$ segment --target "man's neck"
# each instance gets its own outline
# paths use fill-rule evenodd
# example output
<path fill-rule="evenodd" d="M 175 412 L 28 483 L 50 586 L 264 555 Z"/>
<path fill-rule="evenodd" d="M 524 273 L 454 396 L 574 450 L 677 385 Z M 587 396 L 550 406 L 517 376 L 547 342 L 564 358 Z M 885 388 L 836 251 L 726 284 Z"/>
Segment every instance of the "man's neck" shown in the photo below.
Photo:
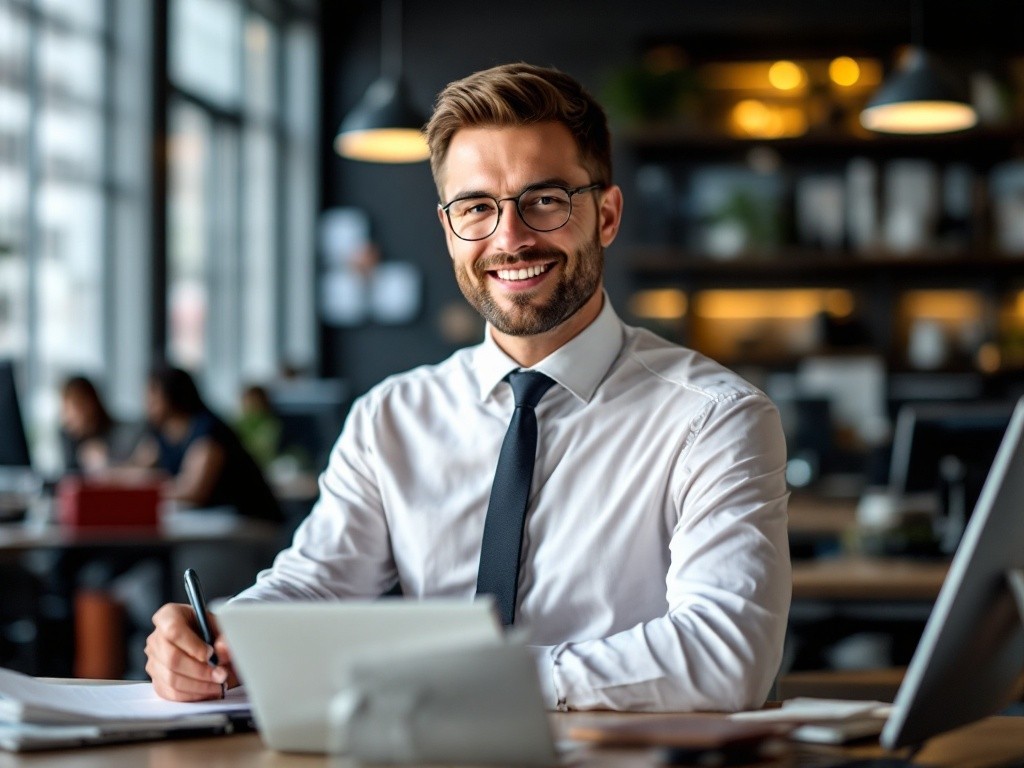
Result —
<path fill-rule="evenodd" d="M 599 315 L 603 306 L 603 290 L 597 290 L 593 296 L 571 316 L 554 328 L 543 333 L 526 336 L 515 336 L 502 333 L 491 326 L 490 332 L 496 344 L 523 368 L 530 368 L 569 342 L 591 324 Z"/>

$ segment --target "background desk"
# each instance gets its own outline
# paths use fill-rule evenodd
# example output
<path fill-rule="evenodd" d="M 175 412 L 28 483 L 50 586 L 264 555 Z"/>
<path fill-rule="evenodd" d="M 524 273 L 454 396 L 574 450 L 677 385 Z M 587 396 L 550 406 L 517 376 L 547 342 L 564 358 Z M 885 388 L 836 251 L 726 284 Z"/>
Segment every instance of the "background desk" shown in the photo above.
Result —
<path fill-rule="evenodd" d="M 0 664 L 37 675 L 69 676 L 77 671 L 88 676 L 115 677 L 126 672 L 134 676 L 141 674 L 142 637 L 121 637 L 119 626 L 138 634 L 160 602 L 184 599 L 180 573 L 184 564 L 195 566 L 202 575 L 208 598 L 229 594 L 251 583 L 257 571 L 266 566 L 283 543 L 281 529 L 270 524 L 215 510 L 189 510 L 165 515 L 159 528 L 93 528 L 75 529 L 33 522 L 0 524 L 0 562 L 4 563 L 4 593 L 0 605 Z M 137 583 L 134 620 L 126 621 L 104 592 L 110 581 L 105 580 L 91 602 L 85 601 L 79 574 L 99 563 L 119 573 L 142 562 L 151 564 L 147 586 Z M 74 630 L 76 597 L 79 617 L 96 609 L 88 628 L 102 630 L 83 642 L 84 632 Z M 88 646 L 96 646 L 87 658 L 77 653 Z"/>
<path fill-rule="evenodd" d="M 283 545 L 282 529 L 267 522 L 246 518 L 224 510 L 183 510 L 164 514 L 158 527 L 103 527 L 69 528 L 54 524 L 18 523 L 0 525 L 0 560 L 23 562 L 25 558 L 42 553 L 61 553 L 82 562 L 91 557 L 117 556 L 123 560 L 154 559 L 164 566 L 162 596 L 164 600 L 184 600 L 184 595 L 180 583 L 180 573 L 173 572 L 173 556 L 183 548 L 212 548 L 219 553 L 221 562 L 230 560 L 229 567 L 243 573 L 244 586 L 250 583 L 255 571 L 264 566 Z M 215 588 L 212 574 L 204 573 L 207 596 L 212 598 L 226 593 Z M 225 550 L 231 554 L 226 559 Z"/>
<path fill-rule="evenodd" d="M 948 561 L 884 557 L 841 556 L 793 562 L 793 601 L 789 619 L 788 660 L 787 671 L 856 666 L 886 667 L 908 665 L 949 567 Z"/>
<path fill-rule="evenodd" d="M 794 493 L 789 503 L 789 531 L 793 562 L 793 596 L 785 670 L 805 670 L 855 666 L 885 667 L 907 665 L 948 570 L 948 560 L 856 554 L 857 550 L 879 544 L 871 536 L 863 538 L 857 519 L 857 501 Z"/>
<path fill-rule="evenodd" d="M 283 754 L 265 749 L 257 734 L 239 736 L 149 743 L 23 755 L 0 752 L 0 768 L 134 768 L 139 765 L 154 768 L 188 768 L 213 765 L 223 768 L 331 768 L 332 762 L 327 756 Z M 1024 718 L 994 717 L 933 739 L 914 760 L 921 765 L 937 768 L 990 768 L 1012 764 L 1024 758 Z M 598 768 L 642 768 L 659 765 L 655 755 L 646 750 L 605 750 L 590 752 L 573 764 Z M 573 723 L 598 717 L 609 719 L 646 717 L 642 715 L 572 713 L 551 715 L 557 732 L 567 728 Z M 882 753 L 877 744 L 852 748 L 817 748 L 813 753 L 855 757 L 877 756 Z"/>
<path fill-rule="evenodd" d="M 791 542 L 798 554 L 805 547 L 812 550 L 815 544 L 821 542 L 839 543 L 849 533 L 856 530 L 857 525 L 856 512 L 857 500 L 845 498 L 838 499 L 818 496 L 805 493 L 792 493 L 788 505 L 789 530 Z"/>
<path fill-rule="evenodd" d="M 277 527 L 267 523 L 216 510 L 180 510 L 163 515 L 159 527 L 117 527 L 69 528 L 50 523 L 40 524 L 33 521 L 0 524 L 0 556 L 18 555 L 27 551 L 43 549 L 100 549 L 122 547 L 158 546 L 172 547 L 184 544 L 222 541 L 235 543 L 268 544 L 276 543 L 279 532 Z"/>
<path fill-rule="evenodd" d="M 836 604 L 862 601 L 871 603 L 890 602 L 914 602 L 931 604 L 938 595 L 949 567 L 948 561 L 884 557 L 842 556 L 793 562 L 793 601 L 823 601 Z"/>

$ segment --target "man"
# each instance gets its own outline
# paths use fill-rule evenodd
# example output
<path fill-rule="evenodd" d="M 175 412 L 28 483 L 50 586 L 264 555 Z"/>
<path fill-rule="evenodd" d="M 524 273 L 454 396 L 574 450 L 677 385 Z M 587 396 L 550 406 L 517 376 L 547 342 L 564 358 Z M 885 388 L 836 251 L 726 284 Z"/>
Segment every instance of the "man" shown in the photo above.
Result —
<path fill-rule="evenodd" d="M 445 88 L 426 129 L 439 198 L 438 214 L 461 290 L 488 323 L 484 341 L 440 363 L 387 379 L 356 402 L 321 480 L 321 498 L 293 542 L 240 598 L 266 600 L 378 596 L 397 583 L 408 597 L 473 596 L 486 559 L 481 553 L 495 466 L 514 404 L 507 376 L 520 368 L 541 371 L 556 382 L 535 407 L 539 435 L 513 606 L 514 623 L 527 632 L 549 707 L 563 709 L 732 710 L 761 704 L 778 669 L 790 598 L 784 447 L 777 411 L 761 392 L 707 358 L 620 322 L 603 291 L 603 251 L 617 235 L 622 209 L 622 191 L 611 183 L 610 141 L 603 111 L 576 81 L 554 70 L 514 63 L 478 73 Z M 210 670 L 205 662 L 211 650 L 194 634 L 187 606 L 166 606 L 154 616 L 147 668 L 160 694 L 177 700 L 215 697 L 231 669 Z M 219 657 L 230 658 L 227 646 L 218 639 Z"/>

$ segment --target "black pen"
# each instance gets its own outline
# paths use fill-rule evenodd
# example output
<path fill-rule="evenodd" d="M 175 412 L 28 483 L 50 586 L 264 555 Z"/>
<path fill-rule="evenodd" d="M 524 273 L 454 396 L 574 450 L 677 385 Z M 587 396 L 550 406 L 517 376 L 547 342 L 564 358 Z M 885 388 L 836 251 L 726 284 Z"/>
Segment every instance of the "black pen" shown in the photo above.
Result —
<path fill-rule="evenodd" d="M 207 615 L 206 601 L 201 586 L 198 575 L 194 569 L 189 568 L 184 571 L 184 587 L 191 606 L 195 612 L 203 640 L 212 648 L 214 644 L 214 636 Z M 218 658 L 215 651 L 209 658 L 209 664 L 215 668 L 218 664 Z"/>

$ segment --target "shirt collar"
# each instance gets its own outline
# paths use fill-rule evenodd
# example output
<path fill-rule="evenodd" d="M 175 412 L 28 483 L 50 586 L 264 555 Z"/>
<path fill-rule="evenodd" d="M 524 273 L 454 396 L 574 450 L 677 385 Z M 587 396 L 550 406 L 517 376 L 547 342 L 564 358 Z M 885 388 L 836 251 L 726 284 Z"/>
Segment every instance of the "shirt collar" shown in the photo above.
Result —
<path fill-rule="evenodd" d="M 597 318 L 579 334 L 531 368 L 549 376 L 583 402 L 588 402 L 621 350 L 624 340 L 622 325 L 605 292 L 602 309 Z M 493 339 L 488 324 L 483 343 L 476 348 L 472 364 L 476 372 L 481 400 L 486 400 L 502 380 L 511 372 L 521 367 L 501 349 Z"/>

